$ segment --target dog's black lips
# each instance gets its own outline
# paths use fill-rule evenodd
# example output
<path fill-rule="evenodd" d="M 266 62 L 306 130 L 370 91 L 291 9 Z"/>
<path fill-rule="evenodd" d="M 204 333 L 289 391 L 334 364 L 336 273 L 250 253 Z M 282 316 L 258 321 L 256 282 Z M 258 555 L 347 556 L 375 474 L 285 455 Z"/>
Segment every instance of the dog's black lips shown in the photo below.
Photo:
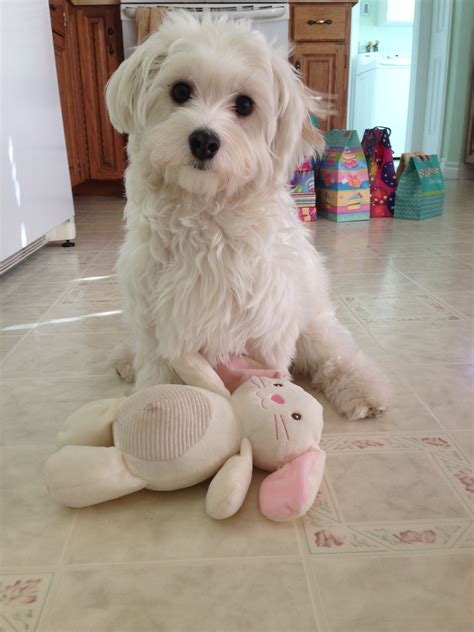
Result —
<path fill-rule="evenodd" d="M 201 162 L 194 163 L 194 168 L 199 170 L 203 171 L 207 169 L 207 165 L 205 163 Z"/>

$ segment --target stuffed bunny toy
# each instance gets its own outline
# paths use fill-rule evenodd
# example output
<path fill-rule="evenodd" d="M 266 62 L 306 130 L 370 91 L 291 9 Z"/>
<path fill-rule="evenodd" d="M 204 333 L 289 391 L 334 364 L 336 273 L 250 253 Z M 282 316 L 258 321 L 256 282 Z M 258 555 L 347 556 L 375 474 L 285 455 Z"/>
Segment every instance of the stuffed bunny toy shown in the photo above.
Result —
<path fill-rule="evenodd" d="M 314 397 L 287 379 L 266 377 L 258 372 L 241 383 L 231 394 L 215 371 L 200 354 L 176 363 L 173 368 L 186 385 L 159 385 L 142 390 L 126 398 L 101 400 L 86 405 L 71 415 L 59 437 L 60 450 L 46 462 L 46 479 L 51 495 L 67 506 L 82 507 L 117 498 L 144 488 L 160 491 L 184 488 L 201 482 L 214 475 L 207 492 L 206 511 L 212 518 L 225 519 L 236 513 L 244 501 L 251 481 L 253 465 L 273 473 L 265 478 L 258 493 L 262 514 L 273 520 L 282 521 L 302 516 L 313 504 L 323 477 L 325 454 L 318 446 L 323 426 L 322 407 Z"/>

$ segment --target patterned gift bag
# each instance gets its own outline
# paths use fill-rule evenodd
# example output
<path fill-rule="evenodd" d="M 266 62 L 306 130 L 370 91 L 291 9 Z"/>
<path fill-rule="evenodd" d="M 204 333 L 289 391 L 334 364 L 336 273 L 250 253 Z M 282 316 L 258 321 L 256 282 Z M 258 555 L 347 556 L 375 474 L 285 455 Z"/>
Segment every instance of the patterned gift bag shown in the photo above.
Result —
<path fill-rule="evenodd" d="M 369 205 L 370 199 L 367 167 L 364 155 L 357 132 L 353 130 L 332 130 L 325 133 L 325 137 L 327 145 L 326 153 L 319 165 L 317 172 L 317 196 L 318 212 L 320 216 L 337 222 L 346 221 L 365 220 L 369 219 Z"/>
<path fill-rule="evenodd" d="M 404 219 L 421 220 L 441 215 L 443 210 L 445 188 L 443 175 L 436 155 L 417 155 L 409 157 L 408 163 L 401 176 L 398 186 L 395 204 L 395 219 Z"/>
<path fill-rule="evenodd" d="M 393 152 L 391 147 L 390 138 L 391 129 L 384 127 L 378 127 L 365 130 L 362 144 L 367 162 L 370 182 L 370 217 L 393 217 L 395 205 L 395 194 L 397 186 L 397 182 L 393 160 Z"/>
<path fill-rule="evenodd" d="M 315 221 L 317 217 L 316 208 L 315 173 L 314 172 L 314 162 L 312 158 L 308 158 L 296 170 L 290 185 L 292 197 L 296 205 L 300 219 L 306 222 Z"/>
<path fill-rule="evenodd" d="M 290 183 L 291 194 L 297 208 L 299 217 L 303 222 L 311 222 L 317 220 L 315 180 L 315 173 L 316 159 L 310 155 L 303 163 L 298 166 Z M 313 115 L 311 121 L 314 127 L 318 128 L 318 121 L 317 117 Z"/>

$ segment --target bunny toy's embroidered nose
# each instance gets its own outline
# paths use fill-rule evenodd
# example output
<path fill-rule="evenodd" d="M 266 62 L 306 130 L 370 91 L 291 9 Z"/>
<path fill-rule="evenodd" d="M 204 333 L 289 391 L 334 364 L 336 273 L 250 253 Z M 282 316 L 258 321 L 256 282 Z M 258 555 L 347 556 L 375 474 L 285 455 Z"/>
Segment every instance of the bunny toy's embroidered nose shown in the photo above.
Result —
<path fill-rule="evenodd" d="M 271 400 L 276 403 L 279 404 L 283 404 L 285 403 L 283 398 L 281 396 L 277 394 L 273 394 L 271 397 Z"/>

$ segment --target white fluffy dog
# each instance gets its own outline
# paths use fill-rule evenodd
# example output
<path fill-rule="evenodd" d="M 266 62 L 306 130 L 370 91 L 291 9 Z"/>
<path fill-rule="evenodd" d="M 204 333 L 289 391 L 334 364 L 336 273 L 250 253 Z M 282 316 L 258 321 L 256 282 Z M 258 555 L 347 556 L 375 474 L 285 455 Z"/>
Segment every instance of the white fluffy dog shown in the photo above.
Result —
<path fill-rule="evenodd" d="M 249 354 L 267 367 L 276 368 L 286 375 L 290 368 L 310 375 L 315 386 L 323 390 L 338 411 L 354 419 L 380 414 L 386 406 L 386 380 L 374 364 L 358 349 L 348 331 L 337 321 L 328 293 L 328 278 L 321 258 L 308 239 L 307 230 L 298 218 L 286 185 L 297 164 L 308 154 L 325 149 L 323 137 L 309 122 L 316 103 L 287 60 L 287 51 L 276 52 L 247 23 L 206 16 L 200 20 L 185 12 L 172 12 L 156 34 L 151 35 L 113 75 L 107 89 L 107 103 L 114 128 L 129 135 L 129 165 L 126 176 L 127 201 L 126 210 L 127 231 L 118 266 L 125 304 L 125 313 L 136 342 L 134 360 L 137 388 L 176 381 L 169 364 L 187 353 L 201 351 L 211 361 L 224 360 L 231 354 Z M 120 358 L 122 373 L 127 373 L 127 358 Z"/>

